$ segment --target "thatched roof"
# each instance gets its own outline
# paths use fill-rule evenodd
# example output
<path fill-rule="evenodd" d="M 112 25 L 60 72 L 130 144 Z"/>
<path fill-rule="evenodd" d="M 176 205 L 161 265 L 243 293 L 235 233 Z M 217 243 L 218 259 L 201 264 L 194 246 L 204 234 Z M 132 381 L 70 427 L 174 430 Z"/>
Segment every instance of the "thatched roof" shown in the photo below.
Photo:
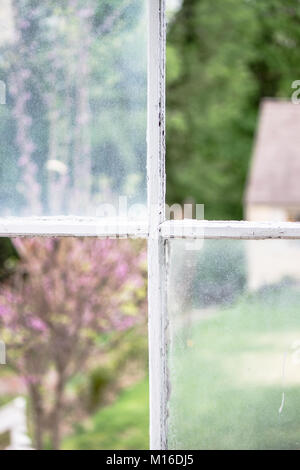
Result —
<path fill-rule="evenodd" d="M 267 99 L 262 102 L 260 114 L 259 123 L 251 169 L 245 199 L 247 203 L 254 203 L 284 205 L 291 205 L 300 204 L 300 105 L 292 104 L 292 102 L 284 100 Z"/>

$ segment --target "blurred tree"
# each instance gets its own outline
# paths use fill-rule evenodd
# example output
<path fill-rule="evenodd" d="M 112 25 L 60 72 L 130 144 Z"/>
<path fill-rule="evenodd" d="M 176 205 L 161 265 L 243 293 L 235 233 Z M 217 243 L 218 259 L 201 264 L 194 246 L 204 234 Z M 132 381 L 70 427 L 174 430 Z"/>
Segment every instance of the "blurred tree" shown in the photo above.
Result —
<path fill-rule="evenodd" d="M 265 97 L 291 97 L 291 82 L 299 77 L 300 43 L 300 2 L 293 0 L 228 0 L 224 2 L 217 0 L 185 0 L 170 26 L 168 38 L 167 109 L 167 163 L 168 179 L 167 194 L 169 203 L 181 202 L 188 198 L 194 198 L 196 202 L 205 204 L 205 214 L 207 219 L 242 219 L 243 195 L 256 124 L 260 100 Z"/>
<path fill-rule="evenodd" d="M 145 201 L 146 131 L 146 63 L 145 4 L 139 0 L 61 0 L 58 4 L 50 0 L 9 0 L 10 7 L 6 14 L 12 23 L 11 38 L 4 38 L 0 30 L 0 79 L 7 84 L 7 106 L 0 106 L 0 215 L 53 215 L 69 213 L 73 215 L 94 214 L 101 202 L 111 202 L 120 195 L 126 195 L 131 203 Z"/>
<path fill-rule="evenodd" d="M 12 367 L 23 377 L 27 387 L 33 412 L 35 443 L 36 448 L 43 449 L 46 434 L 53 449 L 59 449 L 61 440 L 62 424 L 70 412 L 65 395 L 67 383 L 77 373 L 85 370 L 88 359 L 96 353 L 100 356 L 104 346 L 114 341 L 121 331 L 127 330 L 139 322 L 143 321 L 146 307 L 145 290 L 144 249 L 137 253 L 137 246 L 132 241 L 70 239 L 18 239 L 13 242 L 21 258 L 16 268 L 15 273 L 0 289 L 0 315 L 1 337 L 7 344 L 8 364 Z"/>

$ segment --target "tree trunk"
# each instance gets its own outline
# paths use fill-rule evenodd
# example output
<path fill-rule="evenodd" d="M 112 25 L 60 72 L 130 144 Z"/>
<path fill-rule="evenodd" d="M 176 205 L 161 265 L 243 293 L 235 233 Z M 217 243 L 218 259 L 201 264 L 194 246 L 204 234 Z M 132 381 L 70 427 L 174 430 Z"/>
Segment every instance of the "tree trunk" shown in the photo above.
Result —
<path fill-rule="evenodd" d="M 56 387 L 55 394 L 55 402 L 53 411 L 52 416 L 51 424 L 51 428 L 52 450 L 59 450 L 61 445 L 61 423 L 63 404 L 63 395 L 65 384 L 64 379 L 60 376 Z"/>
<path fill-rule="evenodd" d="M 32 385 L 30 388 L 30 393 L 31 403 L 33 410 L 34 437 L 34 445 L 36 450 L 43 450 L 43 438 L 45 429 L 44 428 L 44 413 L 41 396 L 37 386 Z"/>

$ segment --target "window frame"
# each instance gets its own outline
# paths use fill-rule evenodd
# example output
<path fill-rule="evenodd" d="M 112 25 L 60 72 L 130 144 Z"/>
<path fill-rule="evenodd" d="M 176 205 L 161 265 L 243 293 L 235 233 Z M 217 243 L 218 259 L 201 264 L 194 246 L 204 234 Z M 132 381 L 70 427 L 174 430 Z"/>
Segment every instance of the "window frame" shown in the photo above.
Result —
<path fill-rule="evenodd" d="M 147 151 L 147 176 L 148 220 L 144 222 L 115 219 L 103 219 L 87 217 L 32 217 L 20 218 L 16 217 L 0 218 L 0 237 L 65 237 L 132 238 L 148 239 L 148 313 L 150 409 L 150 449 L 155 450 L 168 449 L 167 428 L 169 387 L 167 349 L 168 351 L 168 321 L 166 304 L 167 290 L 167 264 L 166 241 L 171 238 L 204 239 L 300 239 L 300 223 L 294 222 L 277 223 L 232 221 L 206 221 L 188 220 L 166 221 L 165 216 L 166 177 L 165 170 L 165 78 L 166 56 L 166 31 L 165 0 L 146 0 L 148 9 L 148 102 Z"/>

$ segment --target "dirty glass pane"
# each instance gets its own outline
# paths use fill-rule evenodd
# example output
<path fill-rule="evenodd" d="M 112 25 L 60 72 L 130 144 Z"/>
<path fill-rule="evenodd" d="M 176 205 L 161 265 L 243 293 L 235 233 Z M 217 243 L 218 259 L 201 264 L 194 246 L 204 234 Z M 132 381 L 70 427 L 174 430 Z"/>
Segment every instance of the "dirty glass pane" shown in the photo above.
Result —
<path fill-rule="evenodd" d="M 100 205 L 107 203 L 117 205 L 120 196 L 126 196 L 129 203 L 145 203 L 146 196 L 146 2 L 142 0 L 64 0 L 59 2 L 28 0 L 1 0 L 0 23 L 0 216 L 79 215 L 101 216 L 104 212 Z M 118 215 L 110 211 L 107 215 L 112 216 Z"/>
<path fill-rule="evenodd" d="M 300 449 L 300 441 L 300 242 L 283 240 L 250 241 L 230 240 L 212 240 L 190 242 L 174 240 L 169 242 L 168 308 L 169 318 L 169 372 L 170 388 L 168 436 L 169 449 Z"/>
<path fill-rule="evenodd" d="M 0 239 L 0 449 L 18 450 L 31 448 L 38 449 L 94 450 L 101 449 L 145 449 L 149 447 L 148 426 L 148 366 L 146 278 L 146 241 L 134 240 L 106 240 L 70 238 L 52 239 L 37 238 L 31 239 Z"/>

